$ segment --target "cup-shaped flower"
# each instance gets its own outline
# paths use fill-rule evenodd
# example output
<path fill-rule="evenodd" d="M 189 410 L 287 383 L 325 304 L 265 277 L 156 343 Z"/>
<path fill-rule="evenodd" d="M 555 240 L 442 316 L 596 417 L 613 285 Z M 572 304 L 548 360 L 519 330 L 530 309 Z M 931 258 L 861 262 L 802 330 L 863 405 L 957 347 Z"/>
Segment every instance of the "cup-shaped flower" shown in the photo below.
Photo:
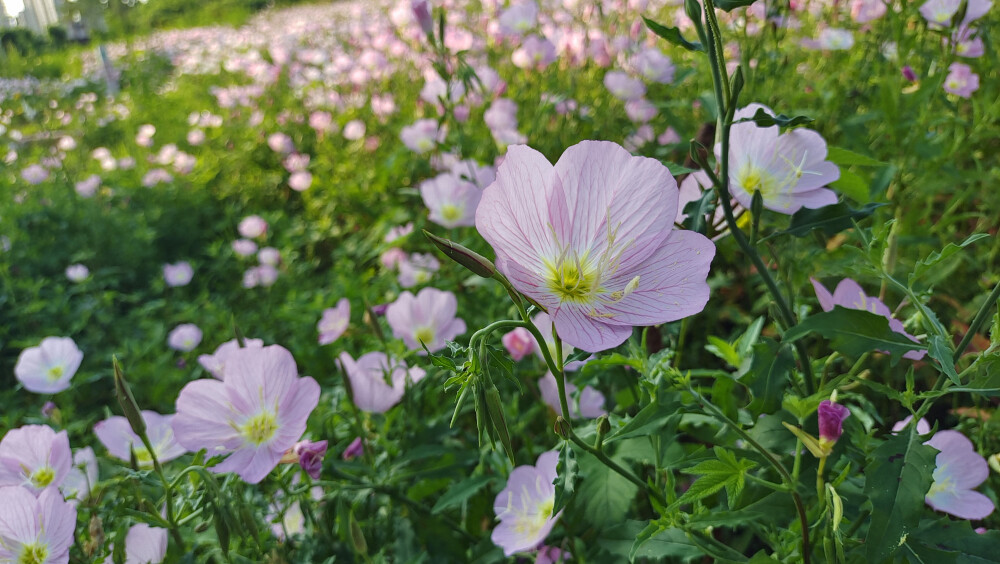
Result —
<path fill-rule="evenodd" d="M 842 425 L 844 420 L 851 415 L 847 407 L 829 400 L 823 400 L 818 407 L 819 443 L 822 446 L 826 446 L 831 447 L 840 437 L 842 433 Z"/>
<path fill-rule="evenodd" d="M 914 342 L 918 342 L 914 336 L 906 332 L 902 322 L 892 317 L 891 311 L 879 298 L 867 296 L 858 283 L 851 279 L 843 279 L 837 286 L 832 294 L 818 281 L 811 278 L 812 283 L 821 307 L 825 311 L 831 311 L 837 305 L 850 309 L 864 310 L 887 318 L 892 331 L 905 336 Z M 927 354 L 925 350 L 906 352 L 902 357 L 913 360 L 919 360 Z"/>
<path fill-rule="evenodd" d="M 403 340 L 407 347 L 424 355 L 422 344 L 432 353 L 445 347 L 445 341 L 453 339 L 467 330 L 463 320 L 455 317 L 457 309 L 457 300 L 453 293 L 428 287 L 423 289 L 415 296 L 408 291 L 404 291 L 386 310 L 386 319 L 392 329 L 394 336 Z"/>
<path fill-rule="evenodd" d="M 73 543 L 77 512 L 75 506 L 64 500 L 56 488 L 46 490 L 37 498 L 27 489 L 19 487 L 0 487 L 0 561 L 21 564 L 65 564 L 69 562 L 69 550 Z"/>
<path fill-rule="evenodd" d="M 172 264 L 166 264 L 163 266 L 164 278 L 167 285 L 173 287 L 185 286 L 193 279 L 193 269 L 189 263 L 185 261 Z"/>
<path fill-rule="evenodd" d="M 506 486 L 497 496 L 494 503 L 494 510 L 500 521 L 491 534 L 492 541 L 503 549 L 506 556 L 510 556 L 518 552 L 530 551 L 542 543 L 557 521 L 560 514 L 552 515 L 555 498 L 555 489 L 553 483 L 557 475 L 558 452 L 550 451 L 542 454 L 538 459 L 535 466 L 517 466 L 510 474 Z"/>
<path fill-rule="evenodd" d="M 52 394 L 68 389 L 72 378 L 82 362 L 83 354 L 72 339 L 67 337 L 47 337 L 37 346 L 24 349 L 19 356 L 14 369 L 17 380 L 29 391 L 36 393 Z"/>
<path fill-rule="evenodd" d="M 993 512 L 994 504 L 989 498 L 973 489 L 985 481 L 989 473 L 987 460 L 976 452 L 971 441 L 958 431 L 944 430 L 937 432 L 926 444 L 939 450 L 936 460 L 936 467 L 933 473 L 933 482 L 925 498 L 926 503 L 935 509 L 965 519 L 976 520 L 984 518 Z"/>
<path fill-rule="evenodd" d="M 631 156 L 625 149 L 611 142 L 584 141 L 567 149 L 554 167 L 542 154 L 526 146 L 512 146 L 497 173 L 497 180 L 485 189 L 477 214 L 477 228 L 497 254 L 496 266 L 518 290 L 548 310 L 560 338 L 576 347 L 593 353 L 619 345 L 632 334 L 632 325 L 657 325 L 701 312 L 708 300 L 709 290 L 706 280 L 716 246 L 704 236 L 693 232 L 673 230 L 678 198 L 678 188 L 668 169 L 656 160 Z"/>
<path fill-rule="evenodd" d="M 163 528 L 151 527 L 143 522 L 130 527 L 125 539 L 125 564 L 158 564 L 163 561 L 168 545 L 168 530 Z"/>
<path fill-rule="evenodd" d="M 535 341 L 529 331 L 523 327 L 517 327 L 504 335 L 500 340 L 508 352 L 515 361 L 519 361 L 532 352 L 535 348 Z"/>
<path fill-rule="evenodd" d="M 969 66 L 962 63 L 954 62 L 949 67 L 949 73 L 945 79 L 944 88 L 945 91 L 964 98 L 969 98 L 979 87 L 979 76 L 973 72 Z"/>
<path fill-rule="evenodd" d="M 418 367 L 408 368 L 405 362 L 389 358 L 384 352 L 370 352 L 363 355 L 355 361 L 348 353 L 344 352 L 339 357 L 339 361 L 349 380 L 354 404 L 363 411 L 375 413 L 383 413 L 395 405 L 401 400 L 407 385 L 407 381 L 414 384 L 420 381 L 426 374 L 424 370 Z M 391 385 L 387 383 L 386 375 Z"/>
<path fill-rule="evenodd" d="M 430 211 L 429 219 L 442 226 L 449 228 L 475 225 L 476 210 L 482 195 L 482 190 L 472 183 L 452 173 L 445 173 L 421 183 L 420 192 L 424 202 Z"/>
<path fill-rule="evenodd" d="M 228 359 L 237 351 L 241 349 L 237 339 L 233 339 L 222 344 L 216 349 L 212 355 L 199 355 L 198 360 L 199 364 L 213 376 L 218 379 L 223 380 L 225 372 L 225 365 Z M 261 339 L 245 338 L 244 340 L 245 348 L 263 348 L 263 342 Z"/>
<path fill-rule="evenodd" d="M 72 456 L 66 431 L 55 432 L 52 428 L 45 425 L 28 425 L 8 431 L 0 442 L 0 486 L 23 486 L 36 496 L 48 488 L 57 489 L 69 473 L 72 465 Z"/>
<path fill-rule="evenodd" d="M 341 298 L 335 308 L 328 308 L 323 311 L 322 317 L 316 326 L 319 333 L 318 342 L 321 345 L 325 345 L 335 342 L 344 332 L 347 328 L 350 321 L 350 301 L 346 298 Z"/>
<path fill-rule="evenodd" d="M 182 352 L 189 352 L 197 347 L 202 339 L 202 331 L 194 324 L 187 323 L 176 326 L 168 335 L 168 346 L 172 349 Z"/>
<path fill-rule="evenodd" d="M 837 166 L 826 160 L 827 152 L 826 142 L 816 131 L 800 128 L 782 134 L 778 125 L 760 127 L 749 121 L 733 125 L 731 131 L 731 147 L 729 157 L 729 184 L 732 197 L 746 208 L 750 208 L 754 192 L 761 192 L 764 208 L 784 214 L 792 214 L 802 208 L 817 208 L 837 203 L 837 195 L 824 186 L 837 180 L 840 174 Z M 735 112 L 734 121 L 751 118 L 761 109 L 773 116 L 771 109 L 759 104 L 752 104 Z M 721 159 L 721 145 L 716 145 L 716 156 Z"/>
<path fill-rule="evenodd" d="M 95 424 L 94 433 L 112 456 L 127 462 L 131 459 L 131 452 L 133 452 L 140 467 L 149 467 L 153 465 L 153 454 L 160 463 L 177 458 L 188 451 L 176 442 L 171 424 L 174 415 L 164 415 L 148 410 L 143 410 L 141 414 L 146 426 L 146 432 L 154 451 L 151 455 L 125 417 L 113 416 Z"/>
<path fill-rule="evenodd" d="M 283 453 L 297 442 L 305 430 L 308 416 L 317 405 L 320 391 L 317 383 L 310 377 L 298 377 L 296 364 L 291 354 L 281 346 L 273 345 L 267 347 L 238 349 L 226 360 L 223 380 L 199 380 L 188 383 L 180 392 L 172 425 L 177 442 L 189 450 L 196 451 L 205 448 L 214 453 L 232 453 L 223 462 L 211 468 L 215 473 L 236 472 L 247 483 L 258 483 L 277 465 Z"/>

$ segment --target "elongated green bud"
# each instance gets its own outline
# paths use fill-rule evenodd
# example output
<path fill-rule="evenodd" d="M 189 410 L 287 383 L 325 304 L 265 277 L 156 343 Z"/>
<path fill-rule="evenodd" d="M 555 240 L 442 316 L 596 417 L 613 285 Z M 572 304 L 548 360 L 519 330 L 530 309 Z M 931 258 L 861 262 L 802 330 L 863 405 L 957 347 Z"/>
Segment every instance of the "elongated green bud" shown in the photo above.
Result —
<path fill-rule="evenodd" d="M 146 431 L 146 426 L 138 406 L 125 379 L 123 372 L 117 358 L 113 356 L 113 365 L 116 396 L 126 418 L 136 435 L 143 436 Z"/>
<path fill-rule="evenodd" d="M 554 425 L 554 432 L 560 437 L 564 439 L 568 439 L 570 435 L 571 428 L 568 422 L 561 416 L 557 416 L 556 421 Z"/>
<path fill-rule="evenodd" d="M 426 230 L 423 230 L 423 234 L 429 239 L 447 256 L 475 274 L 484 278 L 493 278 L 496 273 L 496 269 L 493 263 L 484 257 L 465 247 L 450 240 L 435 236 Z"/>
<path fill-rule="evenodd" d="M 357 553 L 363 555 L 367 554 L 368 549 L 366 540 L 360 526 L 357 521 L 352 511 L 349 515 L 349 522 L 352 546 Z"/>
<path fill-rule="evenodd" d="M 504 415 L 503 408 L 499 392 L 495 386 L 490 385 L 485 394 L 487 412 L 495 431 L 511 462 L 514 463 L 514 457 L 510 437 Z"/>

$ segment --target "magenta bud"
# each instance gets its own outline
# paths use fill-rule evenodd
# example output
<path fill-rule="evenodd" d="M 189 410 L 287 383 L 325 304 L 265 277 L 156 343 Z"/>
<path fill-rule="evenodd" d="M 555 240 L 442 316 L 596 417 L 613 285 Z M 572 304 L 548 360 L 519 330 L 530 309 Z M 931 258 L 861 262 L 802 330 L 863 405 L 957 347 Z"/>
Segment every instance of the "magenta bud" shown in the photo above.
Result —
<path fill-rule="evenodd" d="M 41 413 L 43 417 L 47 418 L 51 418 L 56 411 L 57 407 L 55 403 L 51 401 L 47 401 L 41 408 Z"/>
<path fill-rule="evenodd" d="M 429 0 L 411 0 L 411 8 L 415 19 L 424 33 L 430 35 L 433 31 L 433 19 L 430 12 Z"/>
<path fill-rule="evenodd" d="M 842 423 L 850 414 L 849 410 L 845 406 L 832 402 L 829 400 L 825 400 L 818 406 L 818 416 L 820 440 L 831 444 L 836 442 L 840 437 L 842 433 Z"/>
<path fill-rule="evenodd" d="M 917 79 L 917 75 L 909 65 L 905 65 L 901 70 L 903 76 L 910 82 L 915 82 Z"/>
<path fill-rule="evenodd" d="M 305 440 L 297 443 L 293 446 L 294 453 L 298 456 L 300 465 L 304 471 L 314 479 L 319 479 L 323 459 L 327 450 L 327 440 L 315 442 Z"/>
<path fill-rule="evenodd" d="M 347 447 L 342 454 L 343 460 L 350 460 L 362 455 L 364 451 L 363 443 L 360 437 L 356 437 Z"/>

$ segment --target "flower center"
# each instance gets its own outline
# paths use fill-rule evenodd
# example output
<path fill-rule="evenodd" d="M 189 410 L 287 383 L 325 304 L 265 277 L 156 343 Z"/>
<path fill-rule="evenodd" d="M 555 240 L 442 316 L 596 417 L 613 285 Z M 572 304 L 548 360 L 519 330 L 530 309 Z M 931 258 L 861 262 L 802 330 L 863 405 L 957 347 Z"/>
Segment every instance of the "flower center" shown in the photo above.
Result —
<path fill-rule="evenodd" d="M 266 411 L 262 411 L 245 422 L 240 430 L 246 440 L 258 446 L 270 440 L 275 434 L 278 428 L 276 418 L 273 413 Z"/>
<path fill-rule="evenodd" d="M 430 327 L 420 327 L 414 332 L 414 337 L 418 342 L 422 342 L 426 345 L 430 345 L 434 339 L 434 330 Z"/>
<path fill-rule="evenodd" d="M 779 195 L 780 190 L 780 186 L 776 178 L 763 169 L 756 166 L 752 163 L 746 163 L 741 167 L 737 173 L 737 182 L 750 196 L 758 190 L 765 201 Z"/>
<path fill-rule="evenodd" d="M 441 217 L 447 221 L 452 222 L 459 220 L 462 216 L 462 211 L 460 207 L 454 204 L 449 203 L 443 205 L 441 208 Z"/>
<path fill-rule="evenodd" d="M 61 366 L 53 366 L 47 371 L 47 375 L 49 379 L 55 381 L 62 377 L 65 369 Z"/>
<path fill-rule="evenodd" d="M 589 301 L 592 294 L 598 291 L 598 274 L 596 269 L 585 260 L 576 259 L 572 260 L 564 259 L 556 265 L 548 265 L 547 282 L 550 290 L 562 301 L 585 302 Z"/>
<path fill-rule="evenodd" d="M 46 544 L 40 544 L 36 542 L 22 545 L 22 550 L 17 560 L 18 564 L 42 564 L 47 561 L 49 551 Z"/>
<path fill-rule="evenodd" d="M 42 466 L 30 475 L 30 480 L 33 486 L 40 489 L 47 487 L 52 483 L 55 477 L 55 471 L 49 466 Z"/>

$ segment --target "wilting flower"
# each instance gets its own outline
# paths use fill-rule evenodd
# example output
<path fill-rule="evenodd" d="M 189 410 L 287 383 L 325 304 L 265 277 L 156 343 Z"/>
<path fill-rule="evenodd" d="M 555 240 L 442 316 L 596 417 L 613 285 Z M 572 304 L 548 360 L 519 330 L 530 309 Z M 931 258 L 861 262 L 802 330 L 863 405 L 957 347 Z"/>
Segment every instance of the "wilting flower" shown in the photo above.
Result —
<path fill-rule="evenodd" d="M 46 490 L 37 498 L 22 487 L 0 487 L 0 561 L 21 564 L 67 564 L 69 560 L 69 549 L 73 544 L 77 513 L 76 508 L 71 503 L 64 501 L 57 489 Z"/>
<path fill-rule="evenodd" d="M 906 80 L 910 82 L 914 82 L 917 80 L 917 76 L 913 69 L 909 65 L 905 65 L 901 70 L 903 76 Z"/>
<path fill-rule="evenodd" d="M 847 407 L 829 400 L 823 400 L 818 407 L 819 443 L 821 447 L 825 447 L 832 448 L 832 445 L 836 443 L 842 434 L 842 425 L 844 420 L 851 415 Z"/>
<path fill-rule="evenodd" d="M 25 349 L 21 352 L 15 365 L 14 372 L 17 379 L 27 390 L 36 393 L 53 394 L 69 388 L 71 380 L 82 362 L 83 354 L 72 339 L 67 337 L 46 337 L 38 346 Z"/>
<path fill-rule="evenodd" d="M 535 348 L 535 340 L 529 331 L 523 327 L 517 327 L 504 335 L 500 340 L 514 361 L 519 361 L 532 352 Z"/>
<path fill-rule="evenodd" d="M 969 98 L 979 87 L 979 76 L 973 72 L 969 66 L 962 63 L 955 62 L 949 66 L 949 73 L 945 79 L 944 90 L 949 93 L 965 98 Z"/>
<path fill-rule="evenodd" d="M 592 419 L 607 413 L 603 408 L 605 401 L 603 394 L 590 386 L 587 386 L 577 395 L 578 387 L 569 382 L 565 382 L 566 390 L 571 419 L 585 418 Z M 547 372 L 539 381 L 538 385 L 543 401 L 557 413 L 566 418 L 566 414 L 562 412 L 558 391 L 557 381 L 551 372 Z"/>
<path fill-rule="evenodd" d="M 858 283 L 848 278 L 840 282 L 832 295 L 821 283 L 814 279 L 810 279 L 816 292 L 817 298 L 823 311 L 832 311 L 836 305 L 850 309 L 863 310 L 888 318 L 890 330 L 905 336 L 912 341 L 918 342 L 915 337 L 906 332 L 902 322 L 892 317 L 890 309 L 878 298 L 867 296 Z M 902 357 L 913 360 L 920 360 L 927 352 L 921 349 L 920 351 L 908 351 Z"/>
<path fill-rule="evenodd" d="M 193 274 L 193 269 L 189 263 L 185 261 L 172 264 L 166 264 L 163 266 L 164 278 L 167 285 L 173 287 L 185 286 L 192 280 Z"/>
<path fill-rule="evenodd" d="M 429 282 L 433 273 L 437 271 L 440 267 L 440 263 L 436 258 L 429 254 L 414 253 L 397 263 L 399 269 L 398 282 L 404 288 L 408 288 Z"/>
<path fill-rule="evenodd" d="M 559 518 L 559 514 L 552 515 L 555 498 L 555 488 L 553 483 L 557 475 L 558 453 L 550 450 L 539 456 L 535 466 L 517 466 L 510 474 L 506 486 L 497 496 L 494 503 L 494 510 L 500 521 L 491 534 L 492 541 L 504 550 L 505 556 L 510 556 L 518 552 L 530 551 L 542 543 Z"/>
<path fill-rule="evenodd" d="M 179 325 L 172 330 L 168 336 L 168 346 L 175 350 L 183 352 L 189 352 L 198 346 L 202 339 L 202 332 L 196 325 L 188 323 Z"/>
<path fill-rule="evenodd" d="M 226 360 L 223 381 L 206 379 L 190 382 L 181 391 L 177 401 L 177 412 L 172 423 L 177 442 L 189 450 L 196 451 L 205 448 L 214 453 L 232 453 L 223 462 L 211 468 L 215 473 L 236 472 L 247 483 L 258 483 L 278 464 L 283 454 L 297 442 L 305 430 L 308 416 L 317 405 L 320 391 L 317 383 L 310 377 L 299 377 L 294 359 L 286 349 L 277 345 L 267 347 L 239 349 Z"/>
<path fill-rule="evenodd" d="M 496 182 L 486 188 L 477 213 L 477 229 L 496 251 L 496 264 L 516 288 L 547 310 L 561 338 L 575 347 L 594 352 L 620 345 L 632 334 L 632 325 L 654 325 L 683 318 L 701 311 L 708 299 L 707 273 L 715 251 L 714 244 L 698 233 L 672 230 L 678 199 L 676 184 L 666 167 L 652 159 L 632 156 L 621 147 L 611 142 L 585 141 L 569 148 L 553 167 L 541 153 L 525 146 L 511 147 L 498 171 Z"/>
<path fill-rule="evenodd" d="M 463 320 L 455 317 L 457 309 L 457 300 L 453 293 L 428 287 L 423 289 L 415 296 L 408 291 L 404 291 L 386 310 L 386 318 L 396 338 L 401 338 L 410 349 L 419 351 L 424 354 L 421 343 L 432 353 L 445 347 L 445 341 L 453 339 L 467 330 Z"/>
<path fill-rule="evenodd" d="M 826 160 L 827 150 L 825 141 L 815 131 L 799 128 L 781 134 L 778 125 L 763 128 L 750 121 L 733 125 L 731 131 L 732 144 L 729 159 L 729 184 L 732 197 L 749 210 L 754 192 L 761 192 L 764 208 L 790 215 L 803 207 L 816 208 L 837 203 L 836 193 L 824 187 L 839 178 L 839 168 Z M 750 118 L 760 109 L 773 116 L 773 111 L 761 104 L 752 104 L 735 112 L 734 121 Z M 721 146 L 716 145 L 716 156 L 721 159 Z"/>
<path fill-rule="evenodd" d="M 940 451 L 936 457 L 936 465 L 933 475 L 933 482 L 925 498 L 926 503 L 936 510 L 942 511 L 963 519 L 978 520 L 990 515 L 994 509 L 994 504 L 987 496 L 972 490 L 988 478 L 989 467 L 985 459 L 976 452 L 971 441 L 958 431 L 944 430 L 936 433 L 926 444 Z"/>
<path fill-rule="evenodd" d="M 405 362 L 389 358 L 384 352 L 369 352 L 355 361 L 348 353 L 344 352 L 339 355 L 339 361 L 350 382 L 353 403 L 361 410 L 374 413 L 383 413 L 398 403 L 402 398 L 408 381 L 414 384 L 420 381 L 426 374 L 424 370 L 418 367 L 408 368 Z M 391 384 L 387 384 L 387 376 Z"/>
<path fill-rule="evenodd" d="M 342 460 L 350 460 L 362 455 L 364 451 L 363 443 L 361 437 L 356 437 L 347 447 L 342 454 Z"/>
<path fill-rule="evenodd" d="M 255 215 L 251 215 L 242 219 L 238 226 L 238 231 L 243 238 L 252 239 L 260 237 L 266 234 L 268 227 L 267 222 L 259 216 Z"/>
<path fill-rule="evenodd" d="M 44 425 L 27 425 L 9 430 L 0 442 L 0 486 L 23 486 L 36 496 L 47 488 L 57 489 L 69 473 L 72 465 L 72 455 L 66 430 L 55 433 L 51 427 Z"/>
<path fill-rule="evenodd" d="M 434 178 L 423 181 L 420 186 L 420 192 L 424 202 L 430 211 L 429 220 L 448 228 L 475 225 L 475 214 L 482 195 L 482 190 L 471 182 L 467 181 L 452 173 L 444 173 Z"/>
<path fill-rule="evenodd" d="M 67 267 L 65 271 L 65 275 L 71 282 L 78 283 L 87 279 L 90 275 L 89 270 L 84 264 L 74 264 Z"/>
<path fill-rule="evenodd" d="M 148 410 L 142 410 L 141 415 L 146 425 L 146 432 L 154 451 L 151 455 L 138 435 L 136 435 L 127 419 L 121 416 L 113 416 L 94 424 L 94 433 L 112 456 L 126 462 L 131 461 L 131 453 L 134 453 L 136 461 L 140 466 L 153 466 L 153 454 L 159 462 L 167 462 L 184 454 L 188 451 L 176 442 L 171 425 L 174 415 L 164 415 Z"/>
<path fill-rule="evenodd" d="M 91 447 L 84 447 L 76 451 L 73 456 L 73 465 L 59 489 L 65 498 L 72 503 L 87 499 L 93 486 L 99 480 L 98 465 L 95 453 Z"/>
<path fill-rule="evenodd" d="M 426 34 L 432 33 L 433 29 L 433 19 L 430 10 L 429 0 L 411 0 L 411 9 L 414 19 L 418 24 L 423 32 Z"/>
<path fill-rule="evenodd" d="M 321 320 L 317 323 L 317 328 L 319 335 L 318 344 L 325 345 L 335 342 L 344 332 L 347 328 L 350 321 L 350 301 L 346 298 L 341 298 L 338 302 L 335 308 L 327 308 L 323 312 Z"/>

